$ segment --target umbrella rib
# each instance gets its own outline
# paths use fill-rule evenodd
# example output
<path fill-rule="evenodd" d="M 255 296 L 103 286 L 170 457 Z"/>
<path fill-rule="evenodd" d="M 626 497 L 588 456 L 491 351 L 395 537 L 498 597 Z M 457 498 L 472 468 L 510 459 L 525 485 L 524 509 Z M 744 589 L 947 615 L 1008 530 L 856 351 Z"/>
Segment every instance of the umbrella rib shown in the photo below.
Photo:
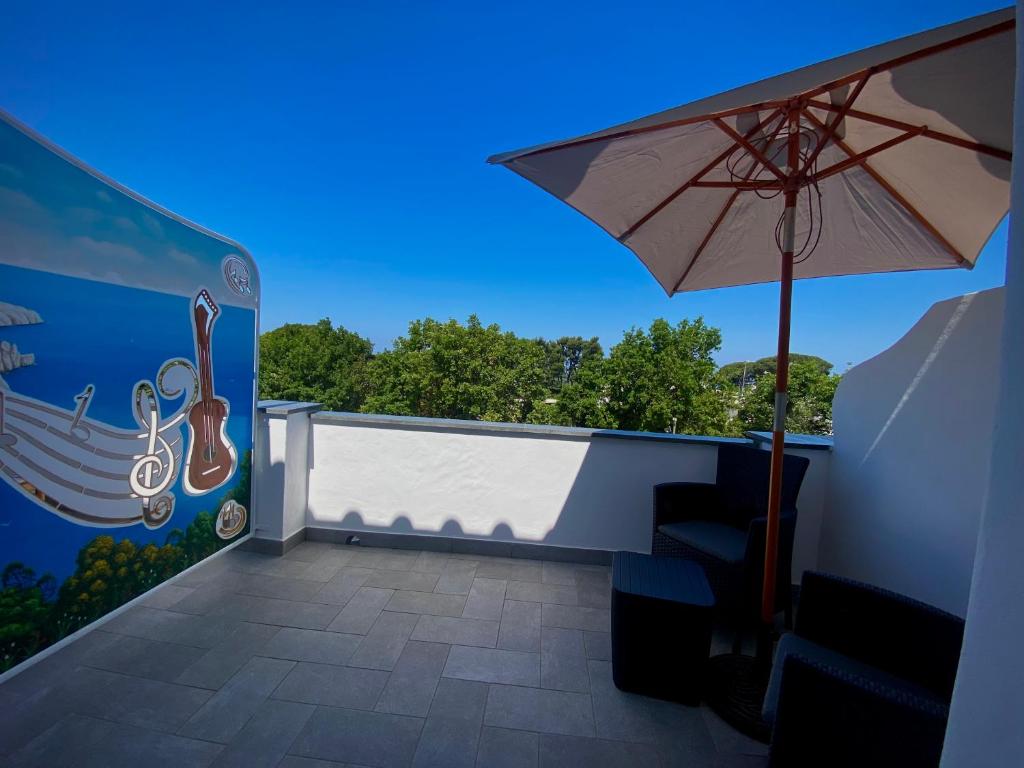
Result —
<path fill-rule="evenodd" d="M 861 78 L 841 107 L 837 108 L 834 118 L 825 129 L 822 136 L 804 164 L 801 176 L 806 177 L 810 169 L 814 167 L 814 163 L 820 153 L 831 139 L 835 136 L 840 124 L 851 108 L 871 76 L 870 71 Z"/>
<path fill-rule="evenodd" d="M 786 175 L 754 145 L 748 141 L 745 137 L 719 118 L 715 117 L 713 121 L 716 126 L 744 148 L 775 176 L 781 181 L 787 181 Z"/>
<path fill-rule="evenodd" d="M 672 294 L 676 293 L 705 249 L 714 234 L 739 195 L 741 190 L 736 189 L 731 194 L 712 225 L 703 239 L 686 269 L 673 287 Z"/>
<path fill-rule="evenodd" d="M 809 99 L 853 82 L 863 76 L 887 71 L 951 49 L 975 42 L 995 35 L 1014 30 L 1016 24 L 1015 17 L 1002 22 L 950 40 L 920 49 L 869 67 L 812 89 L 801 94 L 802 98 Z"/>
<path fill-rule="evenodd" d="M 641 218 L 616 238 L 622 243 L 626 240 L 640 228 L 689 188 L 693 186 L 708 173 L 729 157 L 740 145 L 736 141 L 720 154 Z M 746 135 L 748 137 L 752 136 L 773 120 L 781 113 L 776 109 L 766 118 L 753 127 Z"/>
<path fill-rule="evenodd" d="M 787 107 L 788 99 L 775 99 L 747 106 L 689 117 L 597 136 L 583 137 L 524 152 L 503 162 L 507 162 L 600 141 L 610 141 L 631 136 L 747 113 Z M 858 71 L 852 74 L 802 93 L 800 98 L 807 100 L 855 81 L 867 75 L 883 72 L 908 63 L 998 34 L 1013 30 L 1015 26 L 1015 18 L 1000 23 L 890 60 Z"/>
<path fill-rule="evenodd" d="M 1012 152 L 1000 149 L 980 143 L 957 137 L 925 127 L 921 135 L 928 138 L 1008 161 L 1012 161 Z M 846 113 L 849 117 L 901 130 L 912 130 L 917 127 L 911 124 L 873 113 L 850 109 Z M 829 103 L 811 99 L 806 106 L 828 111 L 836 112 L 839 108 Z"/>
<path fill-rule="evenodd" d="M 834 164 L 815 174 L 814 178 L 819 182 L 861 163 L 869 157 L 898 145 L 910 139 L 921 135 L 925 129 L 923 126 L 902 134 L 875 146 L 851 156 L 846 160 Z"/>
<path fill-rule="evenodd" d="M 926 217 L 922 214 L 879 173 L 862 157 L 857 163 L 877 183 L 902 207 L 957 260 L 958 264 L 964 264 L 967 260 L 941 233 Z M 857 153 L 840 139 L 834 138 L 832 142 L 852 159 L 857 157 Z M 820 127 L 824 127 L 823 123 L 809 111 L 805 111 L 806 116 Z"/>

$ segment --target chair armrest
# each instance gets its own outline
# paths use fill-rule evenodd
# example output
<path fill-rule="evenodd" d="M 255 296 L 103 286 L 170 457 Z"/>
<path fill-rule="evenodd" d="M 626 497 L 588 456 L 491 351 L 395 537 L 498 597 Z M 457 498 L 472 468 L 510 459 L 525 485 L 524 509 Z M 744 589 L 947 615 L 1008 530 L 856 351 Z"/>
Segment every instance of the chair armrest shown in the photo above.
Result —
<path fill-rule="evenodd" d="M 790 655 L 785 659 L 771 742 L 770 765 L 774 768 L 789 766 L 900 766 L 904 768 L 934 768 L 939 764 L 949 708 L 938 700 L 919 695 L 910 690 L 865 679 L 854 671 L 820 663 L 799 655 Z"/>
<path fill-rule="evenodd" d="M 964 622 L 960 618 L 924 603 L 890 591 L 848 579 L 817 572 L 804 573 L 795 631 L 800 636 L 927 688 L 945 701 L 950 701 L 963 638 Z"/>
<path fill-rule="evenodd" d="M 720 498 L 717 486 L 712 483 L 688 482 L 672 482 L 654 485 L 654 531 L 661 525 L 692 520 L 714 520 L 720 517 Z"/>

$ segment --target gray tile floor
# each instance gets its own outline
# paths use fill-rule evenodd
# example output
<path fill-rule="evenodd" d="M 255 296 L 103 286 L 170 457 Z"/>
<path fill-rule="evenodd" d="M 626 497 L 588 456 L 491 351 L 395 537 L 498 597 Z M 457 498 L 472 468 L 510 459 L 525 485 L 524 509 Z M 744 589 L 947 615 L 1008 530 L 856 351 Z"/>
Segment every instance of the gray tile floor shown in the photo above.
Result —
<path fill-rule="evenodd" d="M 620 692 L 611 682 L 609 626 L 610 575 L 609 568 L 538 561 L 345 546 L 306 542 L 280 558 L 233 550 L 156 593 L 138 605 L 0 687 L 0 764 L 16 766 L 146 766 L 244 766 L 248 768 L 338 768 L 342 766 L 626 766 L 763 767 L 765 748 L 733 731 L 704 707 L 692 708 Z"/>

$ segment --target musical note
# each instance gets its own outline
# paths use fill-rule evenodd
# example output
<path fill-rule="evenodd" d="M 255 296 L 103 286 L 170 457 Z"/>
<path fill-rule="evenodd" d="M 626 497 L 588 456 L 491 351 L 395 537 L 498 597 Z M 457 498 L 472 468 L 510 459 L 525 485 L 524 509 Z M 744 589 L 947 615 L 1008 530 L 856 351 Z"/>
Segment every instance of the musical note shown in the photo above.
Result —
<path fill-rule="evenodd" d="M 14 435 L 5 433 L 5 410 L 6 400 L 4 391 L 0 388 L 0 447 L 7 447 L 13 445 L 17 439 Z"/>
<path fill-rule="evenodd" d="M 79 424 L 84 415 L 89 405 L 94 392 L 94 387 L 90 384 L 78 395 L 74 398 L 78 403 L 69 431 L 72 435 L 80 440 L 84 441 L 88 440 L 91 434 L 89 428 Z"/>
<path fill-rule="evenodd" d="M 135 391 L 135 416 L 140 426 L 147 431 L 147 451 L 134 464 L 129 475 L 129 483 L 133 492 L 143 499 L 143 512 L 144 522 L 151 527 L 157 527 L 170 514 L 173 503 L 172 498 L 167 496 L 156 499 L 174 480 L 174 456 L 168 444 L 160 434 L 160 414 L 155 392 L 148 382 L 138 384 Z M 166 457 L 166 466 L 161 456 Z M 147 401 L 144 407 L 143 398 Z"/>

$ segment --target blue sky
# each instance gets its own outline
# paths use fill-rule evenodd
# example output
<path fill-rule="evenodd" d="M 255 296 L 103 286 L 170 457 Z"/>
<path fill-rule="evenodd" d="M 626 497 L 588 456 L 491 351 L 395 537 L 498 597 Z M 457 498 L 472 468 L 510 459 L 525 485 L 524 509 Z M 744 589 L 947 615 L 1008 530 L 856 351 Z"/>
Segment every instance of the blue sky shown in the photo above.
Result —
<path fill-rule="evenodd" d="M 998 8 L 1005 2 L 793 3 L 793 20 L 765 19 L 785 7 L 760 3 L 542 3 L 417 2 L 375 3 L 19 3 L 7 8 L 0 30 L 0 106 L 88 163 L 163 206 L 246 245 L 262 269 L 264 328 L 328 317 L 385 347 L 414 317 L 464 318 L 471 313 L 527 336 L 597 335 L 609 346 L 630 326 L 700 315 L 724 331 L 720 362 L 774 354 L 777 287 L 755 286 L 681 295 L 669 300 L 635 257 L 583 218 L 510 172 L 483 163 L 488 154 L 588 132 L 871 44 Z M 937 299 L 1003 284 L 1005 264 L 1005 223 L 997 231 L 973 272 L 953 271 L 801 281 L 794 292 L 793 350 L 829 358 L 841 370 L 891 345 Z"/>

